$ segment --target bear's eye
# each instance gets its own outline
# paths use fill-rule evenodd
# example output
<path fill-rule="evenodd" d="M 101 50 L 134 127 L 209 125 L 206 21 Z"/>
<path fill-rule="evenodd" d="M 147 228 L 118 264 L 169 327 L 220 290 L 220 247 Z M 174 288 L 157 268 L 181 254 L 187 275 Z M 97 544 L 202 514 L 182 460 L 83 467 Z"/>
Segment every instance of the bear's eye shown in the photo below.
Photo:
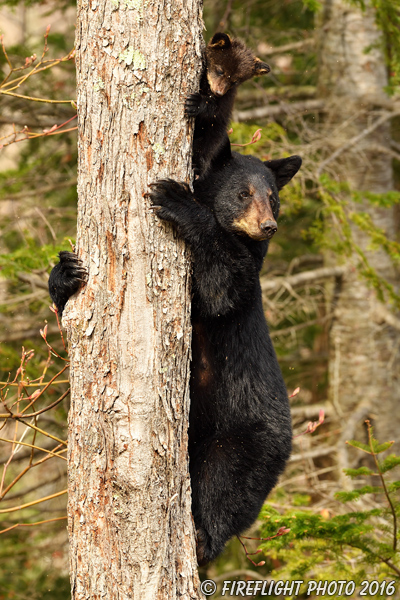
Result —
<path fill-rule="evenodd" d="M 223 76 L 224 74 L 224 72 L 222 68 L 218 67 L 217 68 L 216 66 L 215 71 L 218 76 Z"/>
<path fill-rule="evenodd" d="M 239 197 L 242 199 L 246 199 L 250 198 L 251 194 L 246 190 L 243 190 L 243 191 L 239 193 Z"/>

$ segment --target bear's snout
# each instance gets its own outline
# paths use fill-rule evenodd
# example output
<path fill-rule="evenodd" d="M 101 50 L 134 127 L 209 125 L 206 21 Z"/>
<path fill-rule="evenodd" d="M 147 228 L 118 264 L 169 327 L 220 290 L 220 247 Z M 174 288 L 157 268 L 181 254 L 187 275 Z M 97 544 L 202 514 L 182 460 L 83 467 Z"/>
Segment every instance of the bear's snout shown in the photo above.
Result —
<path fill-rule="evenodd" d="M 260 227 L 261 231 L 265 234 L 266 238 L 266 239 L 270 239 L 276 232 L 278 228 L 277 223 L 273 220 L 267 220 L 260 223 Z"/>

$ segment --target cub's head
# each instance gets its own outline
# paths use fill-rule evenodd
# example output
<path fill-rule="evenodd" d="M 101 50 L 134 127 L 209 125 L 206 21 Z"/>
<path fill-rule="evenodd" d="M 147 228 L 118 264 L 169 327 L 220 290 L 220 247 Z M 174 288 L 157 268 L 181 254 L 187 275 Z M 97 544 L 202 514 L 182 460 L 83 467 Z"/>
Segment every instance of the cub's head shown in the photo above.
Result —
<path fill-rule="evenodd" d="M 300 168 L 302 161 L 300 157 L 296 156 L 264 162 L 252 156 L 244 156 L 234 152 L 218 169 L 214 169 L 211 174 L 198 184 L 202 191 L 202 196 L 213 211 L 217 220 L 224 229 L 256 241 L 269 240 L 277 230 L 277 221 L 280 206 L 279 197 L 279 191 L 290 181 Z"/>
<path fill-rule="evenodd" d="M 270 71 L 270 67 L 255 56 L 249 48 L 239 39 L 233 38 L 224 33 L 216 33 L 208 44 L 206 49 L 207 77 L 212 93 L 218 96 L 222 96 L 230 89 L 255 76 L 265 74 Z"/>

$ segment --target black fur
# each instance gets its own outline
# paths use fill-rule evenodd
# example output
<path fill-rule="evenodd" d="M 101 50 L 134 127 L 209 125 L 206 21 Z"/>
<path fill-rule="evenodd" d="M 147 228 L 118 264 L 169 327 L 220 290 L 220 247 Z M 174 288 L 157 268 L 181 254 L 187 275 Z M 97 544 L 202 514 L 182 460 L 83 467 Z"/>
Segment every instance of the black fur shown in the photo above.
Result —
<path fill-rule="evenodd" d="M 192 488 L 192 510 L 197 531 L 197 554 L 199 564 L 204 564 L 219 555 L 229 537 L 239 534 L 254 522 L 267 495 L 275 485 L 291 452 L 291 421 L 287 394 L 263 312 L 259 274 L 273 230 L 262 227 L 267 222 L 276 222 L 279 212 L 279 191 L 295 174 L 302 163 L 299 157 L 263 162 L 253 157 L 231 153 L 229 141 L 214 163 L 208 177 L 195 181 L 193 194 L 187 185 L 170 180 L 159 181 L 151 186 L 150 198 L 160 218 L 172 223 L 180 235 L 191 247 L 193 262 L 191 397 L 189 436 L 190 471 Z M 74 254 L 62 251 L 59 264 L 52 271 L 49 282 L 50 294 L 61 314 L 67 300 L 82 284 L 84 271 Z M 246 229 L 251 224 L 251 237 Z"/>
<path fill-rule="evenodd" d="M 205 176 L 210 167 L 212 160 L 218 153 L 227 138 L 227 130 L 232 117 L 233 107 L 238 85 L 255 76 L 267 73 L 271 70 L 266 63 L 261 62 L 240 39 L 231 39 L 226 33 L 217 33 L 208 44 L 206 50 L 205 65 L 201 79 L 199 93 L 192 94 L 186 99 L 185 109 L 188 116 L 196 118 L 193 145 L 193 168 L 197 176 Z"/>
<path fill-rule="evenodd" d="M 66 303 L 71 296 L 77 292 L 86 280 L 86 269 L 82 268 L 82 264 L 74 252 L 62 251 L 59 254 L 60 261 L 51 271 L 48 283 L 50 297 L 58 309 L 59 317 L 63 312 Z"/>
<path fill-rule="evenodd" d="M 239 534 L 254 522 L 267 495 L 275 485 L 291 452 L 291 421 L 286 389 L 272 344 L 263 312 L 259 274 L 270 241 L 252 239 L 231 224 L 244 216 L 251 203 L 262 200 L 271 207 L 276 221 L 279 211 L 278 191 L 299 169 L 302 160 L 298 157 L 263 163 L 258 159 L 233 153 L 205 179 L 195 182 L 193 194 L 186 184 L 165 180 L 152 185 L 151 199 L 160 218 L 173 223 L 179 234 L 191 246 L 193 265 L 191 399 L 189 441 L 190 471 L 192 487 L 192 510 L 197 531 L 197 551 L 199 564 L 204 564 L 217 556 L 231 536 Z M 248 190 L 255 192 L 249 198 L 242 194 Z"/>

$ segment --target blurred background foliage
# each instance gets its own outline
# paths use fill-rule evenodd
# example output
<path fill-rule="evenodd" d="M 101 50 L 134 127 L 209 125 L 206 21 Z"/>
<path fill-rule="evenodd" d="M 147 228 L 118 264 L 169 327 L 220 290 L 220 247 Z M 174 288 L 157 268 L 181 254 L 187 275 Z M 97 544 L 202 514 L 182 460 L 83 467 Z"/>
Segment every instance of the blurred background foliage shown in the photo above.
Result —
<path fill-rule="evenodd" d="M 367 416 L 382 441 L 394 439 L 396 453 L 400 423 L 397 407 L 400 341 L 399 294 L 400 107 L 399 102 L 400 52 L 400 0 L 204 0 L 205 41 L 218 29 L 243 38 L 259 57 L 271 65 L 271 75 L 247 82 L 239 89 L 231 135 L 232 144 L 248 144 L 257 128 L 262 128 L 261 141 L 235 150 L 267 159 L 298 154 L 304 159 L 300 174 L 282 191 L 279 231 L 273 239 L 262 275 L 265 310 L 289 393 L 299 386 L 302 390 L 291 399 L 295 435 L 293 454 L 285 474 L 249 536 L 272 536 L 282 526 L 293 531 L 263 544 L 262 566 L 255 567 L 246 556 L 239 540 L 232 540 L 223 555 L 200 573 L 217 581 L 236 578 L 316 578 L 399 579 L 398 547 L 390 549 L 398 506 L 396 476 L 389 473 L 394 513 L 388 509 L 371 472 L 373 455 L 344 444 L 354 437 L 368 444 Z M 77 150 L 74 59 L 70 54 L 74 44 L 75 2 L 0 0 L 1 29 L 7 54 L 0 53 L 1 102 L 0 121 L 0 389 L 7 406 L 24 407 L 32 400 L 31 380 L 49 381 L 60 373 L 60 361 L 50 356 L 39 331 L 47 321 L 47 340 L 65 357 L 47 291 L 47 276 L 61 249 L 68 249 L 76 234 L 76 168 Z M 0 545 L 0 600 L 18 598 L 66 600 L 69 596 L 67 535 L 64 520 L 28 527 L 16 526 L 65 516 L 65 495 L 32 505 L 36 499 L 54 495 L 65 488 L 65 461 L 54 458 L 19 477 L 28 464 L 45 456 L 42 452 L 0 441 L 1 482 L 0 501 Z M 53 437 L 66 439 L 67 394 L 55 408 L 36 417 L 35 423 Z M 380 551 L 372 561 L 362 541 L 364 520 L 351 514 L 366 515 L 372 528 L 380 528 Z M 51 24 L 44 61 L 64 60 L 30 76 L 9 96 L 11 79 L 26 75 L 42 57 L 47 23 Z M 66 377 L 59 375 L 34 407 L 40 410 L 68 392 Z M 27 427 L 25 440 L 46 450 L 56 447 L 54 439 Z M 0 439 L 21 439 L 25 425 L 3 425 Z M 359 546 L 344 545 L 346 532 L 332 533 L 341 518 Z M 322 408 L 326 419 L 314 433 L 303 435 L 307 421 L 317 419 Z M 334 493 L 344 490 L 357 493 L 344 505 Z M 21 347 L 35 350 L 21 370 Z M 354 21 L 367 35 L 360 40 L 351 28 Z M 19 387 L 6 387 L 19 368 Z M 353 479 L 344 476 L 343 469 L 361 469 Z M 20 68 L 28 61 L 28 67 L 7 78 L 11 66 Z M 244 541 L 253 553 L 261 541 Z M 6 510 L 24 504 L 31 505 L 13 513 Z M 30 101 L 26 96 L 51 100 L 47 102 Z M 361 487 L 369 486 L 368 493 L 356 495 Z"/>

